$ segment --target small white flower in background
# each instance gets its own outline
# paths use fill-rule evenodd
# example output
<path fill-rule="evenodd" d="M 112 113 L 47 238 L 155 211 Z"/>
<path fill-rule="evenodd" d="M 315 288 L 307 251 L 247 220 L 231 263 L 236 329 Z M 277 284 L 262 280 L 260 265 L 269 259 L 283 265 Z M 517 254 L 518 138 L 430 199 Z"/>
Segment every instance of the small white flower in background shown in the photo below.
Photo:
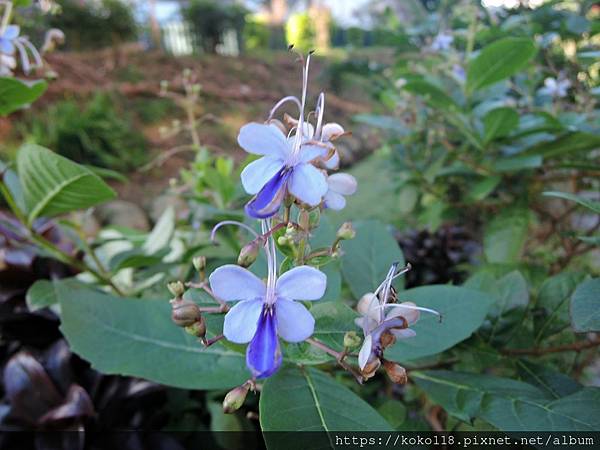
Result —
<path fill-rule="evenodd" d="M 454 38 L 450 33 L 444 32 L 440 32 L 434 39 L 431 45 L 431 49 L 434 51 L 444 51 L 448 50 L 453 42 Z"/>
<path fill-rule="evenodd" d="M 400 79 L 397 79 L 395 83 L 394 83 L 396 88 L 401 89 L 407 84 L 407 80 L 403 78 L 398 78 Z"/>
<path fill-rule="evenodd" d="M 454 77 L 458 82 L 462 84 L 465 83 L 466 79 L 466 73 L 464 69 L 461 65 L 457 64 L 454 64 L 452 69 L 452 73 Z"/>
<path fill-rule="evenodd" d="M 549 95 L 547 96 L 562 98 L 567 96 L 567 92 L 571 85 L 570 80 L 566 79 L 558 79 L 551 77 L 549 77 L 544 80 L 544 87 L 540 88 L 539 92 L 543 95 Z"/>
<path fill-rule="evenodd" d="M 356 192 L 357 186 L 357 180 L 351 175 L 343 173 L 337 173 L 327 177 L 328 190 L 324 197 L 324 207 L 334 210 L 340 210 L 344 208 L 346 204 L 346 200 L 344 196 L 352 195 Z"/>

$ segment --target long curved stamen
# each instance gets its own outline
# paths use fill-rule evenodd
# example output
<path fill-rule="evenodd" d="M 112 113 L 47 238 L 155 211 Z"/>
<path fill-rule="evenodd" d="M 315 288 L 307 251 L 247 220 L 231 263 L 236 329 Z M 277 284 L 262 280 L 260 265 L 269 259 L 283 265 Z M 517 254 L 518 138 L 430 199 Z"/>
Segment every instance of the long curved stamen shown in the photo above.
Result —
<path fill-rule="evenodd" d="M 417 305 L 397 304 L 384 304 L 386 305 L 381 305 L 378 307 L 382 309 L 389 308 L 403 308 L 413 310 L 421 311 L 430 313 L 435 315 L 438 316 L 440 321 L 442 320 L 442 314 L 435 310 L 429 308 L 416 306 Z"/>
<path fill-rule="evenodd" d="M 322 125 L 325 103 L 325 95 L 323 91 L 319 95 L 317 103 L 316 110 L 317 119 L 315 131 L 313 136 L 316 140 L 321 138 Z"/>
<path fill-rule="evenodd" d="M 0 4 L 4 4 L 4 10 L 2 18 L 2 22 L 0 24 L 0 35 L 4 34 L 5 31 L 9 24 L 10 19 L 12 12 L 13 5 L 11 1 L 1 1 Z"/>
<path fill-rule="evenodd" d="M 275 287 L 277 271 L 276 251 L 273 236 L 270 232 L 271 221 L 269 219 L 261 221 L 261 228 L 264 235 L 268 235 L 267 241 L 265 244 L 264 249 L 266 253 L 267 261 L 267 284 L 266 305 L 272 305 L 275 301 Z"/>
<path fill-rule="evenodd" d="M 300 100 L 295 96 L 286 96 L 277 102 L 273 107 L 269 113 L 268 118 L 267 120 L 271 120 L 278 109 L 286 103 L 291 101 L 292 102 L 296 104 L 299 110 L 300 113 L 302 109 L 302 106 Z"/>
<path fill-rule="evenodd" d="M 302 144 L 304 128 L 304 114 L 306 102 L 308 83 L 309 69 L 312 52 L 309 52 L 303 66 L 302 79 L 303 87 L 302 85 L 301 105 L 297 128 L 296 138 L 292 154 L 292 160 L 295 161 L 298 155 Z"/>
<path fill-rule="evenodd" d="M 18 49 L 22 67 L 24 73 L 29 73 L 31 69 L 30 60 L 29 61 L 29 56 L 26 49 L 22 43 L 18 40 L 14 40 L 13 45 Z"/>
<path fill-rule="evenodd" d="M 255 238 L 259 238 L 260 236 L 256 231 L 249 226 L 241 222 L 232 220 L 226 220 L 218 223 L 214 226 L 211 232 L 211 237 L 210 235 L 211 242 L 216 243 L 216 233 L 222 226 L 229 225 L 234 225 L 243 228 L 251 233 Z"/>
<path fill-rule="evenodd" d="M 41 56 L 37 49 L 36 49 L 30 41 L 26 39 L 20 38 L 20 40 L 30 52 L 33 57 L 34 61 L 34 65 L 31 67 L 37 68 L 41 67 L 43 64 Z"/>

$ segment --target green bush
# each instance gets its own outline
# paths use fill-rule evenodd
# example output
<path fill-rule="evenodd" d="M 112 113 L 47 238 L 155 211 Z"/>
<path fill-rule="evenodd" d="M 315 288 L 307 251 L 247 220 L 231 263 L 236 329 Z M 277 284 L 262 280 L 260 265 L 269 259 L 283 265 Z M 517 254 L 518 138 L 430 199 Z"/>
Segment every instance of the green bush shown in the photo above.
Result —
<path fill-rule="evenodd" d="M 81 2 L 77 0 L 60 0 L 61 13 L 49 16 L 49 26 L 61 29 L 67 37 L 66 48 L 76 50 L 101 48 L 129 41 L 136 39 L 138 34 L 137 25 L 132 11 L 129 6 L 120 0 L 102 0 L 98 2 Z"/>
<path fill-rule="evenodd" d="M 111 96 L 107 94 L 98 94 L 82 108 L 76 102 L 68 100 L 54 104 L 44 114 L 31 118 L 27 131 L 29 139 L 54 150 L 67 158 L 83 163 L 123 171 L 130 170 L 142 164 L 146 158 L 146 144 L 143 135 L 135 129 L 130 118 L 119 113 Z"/>
<path fill-rule="evenodd" d="M 296 49 L 305 52 L 314 48 L 315 44 L 315 30 L 308 13 L 297 13 L 290 17 L 286 25 L 286 39 L 289 45 L 293 44 Z"/>
<path fill-rule="evenodd" d="M 229 29 L 235 29 L 238 35 L 241 36 L 244 30 L 245 18 L 247 11 L 241 6 L 227 2 L 214 2 L 210 0 L 192 0 L 188 5 L 183 7 L 182 11 L 184 19 L 187 21 L 197 42 L 197 46 L 207 53 L 215 53 L 217 45 L 221 43 L 222 34 Z"/>

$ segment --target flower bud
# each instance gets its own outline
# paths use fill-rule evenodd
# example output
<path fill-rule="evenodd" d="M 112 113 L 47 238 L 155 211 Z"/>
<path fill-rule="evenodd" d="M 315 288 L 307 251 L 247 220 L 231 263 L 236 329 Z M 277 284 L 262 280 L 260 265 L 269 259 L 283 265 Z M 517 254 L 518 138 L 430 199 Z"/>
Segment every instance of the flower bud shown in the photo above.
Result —
<path fill-rule="evenodd" d="M 309 227 L 311 230 L 317 228 L 320 222 L 320 209 L 316 208 L 309 212 Z"/>
<path fill-rule="evenodd" d="M 300 227 L 304 230 L 308 230 L 309 228 L 309 213 L 305 210 L 301 210 L 299 215 L 298 220 Z"/>
<path fill-rule="evenodd" d="M 198 306 L 194 302 L 181 300 L 172 302 L 172 319 L 174 323 L 178 326 L 185 327 L 191 326 L 201 319 L 201 313 Z"/>
<path fill-rule="evenodd" d="M 185 287 L 183 283 L 180 281 L 175 281 L 174 282 L 170 282 L 167 286 L 169 290 L 174 297 L 179 298 L 183 295 L 185 291 Z"/>
<path fill-rule="evenodd" d="M 391 381 L 397 384 L 406 384 L 407 380 L 407 374 L 405 369 L 397 363 L 391 361 L 385 360 L 383 361 L 384 367 L 386 372 Z"/>
<path fill-rule="evenodd" d="M 359 346 L 361 344 L 362 340 L 355 331 L 350 331 L 345 333 L 344 337 L 343 342 L 344 347 L 349 348 L 355 348 Z"/>
<path fill-rule="evenodd" d="M 239 409 L 243 404 L 249 391 L 249 387 L 248 383 L 244 383 L 244 384 L 233 389 L 227 393 L 223 401 L 223 409 L 224 413 L 229 414 L 233 413 Z"/>
<path fill-rule="evenodd" d="M 206 325 L 205 321 L 203 317 L 200 317 L 197 321 L 190 325 L 185 327 L 185 331 L 189 334 L 196 337 L 203 338 L 205 337 L 206 333 Z"/>
<path fill-rule="evenodd" d="M 341 240 L 348 240 L 353 239 L 356 235 L 356 233 L 352 226 L 351 222 L 344 222 L 340 227 L 337 232 L 336 237 Z"/>
<path fill-rule="evenodd" d="M 192 263 L 195 269 L 199 272 L 203 272 L 206 268 L 206 257 L 204 256 L 197 256 L 192 259 Z"/>
<path fill-rule="evenodd" d="M 237 264 L 243 267 L 248 267 L 255 262 L 258 256 L 261 247 L 264 243 L 263 239 L 257 238 L 244 246 L 241 250 L 238 257 Z"/>

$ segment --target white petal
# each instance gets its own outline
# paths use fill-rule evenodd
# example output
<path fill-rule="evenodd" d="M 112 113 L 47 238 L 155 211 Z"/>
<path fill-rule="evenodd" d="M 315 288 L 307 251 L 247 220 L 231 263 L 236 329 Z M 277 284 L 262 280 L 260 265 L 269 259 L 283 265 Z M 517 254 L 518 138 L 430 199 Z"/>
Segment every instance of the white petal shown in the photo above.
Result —
<path fill-rule="evenodd" d="M 333 190 L 329 190 L 324 197 L 325 206 L 330 209 L 337 211 L 341 210 L 345 207 L 346 203 L 345 199 L 342 195 L 332 191 Z"/>
<path fill-rule="evenodd" d="M 233 306 L 227 313 L 224 318 L 223 333 L 226 339 L 232 342 L 239 343 L 246 343 L 251 341 L 256 332 L 259 318 L 262 310 L 263 304 L 262 298 L 256 300 L 242 301 Z"/>
<path fill-rule="evenodd" d="M 355 324 L 362 329 L 365 336 L 372 332 L 378 325 L 377 321 L 369 317 L 357 317 L 359 318 L 355 318 Z"/>
<path fill-rule="evenodd" d="M 355 178 L 351 175 L 344 173 L 338 173 L 329 176 L 327 180 L 329 189 L 337 193 L 344 195 L 351 195 L 355 193 L 357 189 L 357 182 Z"/>
<path fill-rule="evenodd" d="M 242 184 L 246 192 L 253 195 L 259 192 L 262 188 L 282 167 L 284 165 L 283 160 L 271 157 L 272 156 L 266 156 L 264 157 L 252 162 L 245 167 L 241 174 L 241 178 Z"/>
<path fill-rule="evenodd" d="M 379 300 L 377 296 L 372 293 L 367 293 L 362 296 L 357 305 L 357 310 L 360 315 L 364 317 L 368 317 L 375 321 L 379 321 L 382 316 L 381 311 Z"/>
<path fill-rule="evenodd" d="M 250 153 L 262 155 L 269 155 L 283 160 L 288 157 L 290 150 L 286 137 L 276 125 L 270 124 L 262 124 L 253 122 L 243 126 L 240 130 L 238 137 L 238 143 L 245 150 Z"/>
<path fill-rule="evenodd" d="M 320 203 L 328 188 L 325 175 L 313 166 L 309 164 L 301 163 L 294 167 L 289 186 L 289 191 L 299 200 L 311 206 L 315 206 Z"/>
<path fill-rule="evenodd" d="M 307 309 L 300 303 L 281 298 L 278 298 L 275 304 L 277 323 L 277 332 L 280 337 L 289 342 L 300 342 L 308 338 L 313 334 L 315 321 L 313 317 Z"/>
<path fill-rule="evenodd" d="M 402 317 L 411 325 L 417 322 L 419 318 L 420 314 L 418 310 L 406 308 L 402 308 L 402 305 L 417 306 L 411 302 L 404 302 L 389 308 L 391 310 L 386 314 L 386 319 L 390 319 L 394 317 Z"/>
<path fill-rule="evenodd" d="M 253 300 L 259 298 L 264 298 L 266 290 L 265 284 L 255 275 L 246 269 L 236 265 L 231 264 L 219 267 L 209 276 L 209 283 L 214 294 L 221 299 L 226 301 L 245 300 Z"/>
<path fill-rule="evenodd" d="M 359 352 L 358 359 L 358 363 L 361 370 L 365 367 L 371 354 L 372 346 L 372 338 L 370 334 L 365 337 L 362 347 Z"/>
<path fill-rule="evenodd" d="M 324 273 L 313 267 L 304 265 L 292 269 L 284 273 L 276 282 L 276 290 L 277 296 L 292 300 L 319 300 L 324 294 L 326 289 L 327 277 Z"/>
<path fill-rule="evenodd" d="M 327 123 L 322 127 L 321 136 L 321 140 L 325 142 L 331 141 L 331 140 L 336 138 L 344 133 L 344 128 L 337 123 Z"/>

